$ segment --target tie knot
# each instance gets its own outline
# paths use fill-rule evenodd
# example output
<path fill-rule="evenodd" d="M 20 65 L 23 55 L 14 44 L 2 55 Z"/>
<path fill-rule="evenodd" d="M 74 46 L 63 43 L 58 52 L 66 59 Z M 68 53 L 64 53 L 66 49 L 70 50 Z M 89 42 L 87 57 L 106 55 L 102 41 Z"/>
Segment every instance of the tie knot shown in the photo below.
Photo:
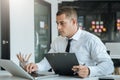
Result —
<path fill-rule="evenodd" d="M 73 39 L 68 39 L 68 42 L 71 42 L 72 40 Z"/>

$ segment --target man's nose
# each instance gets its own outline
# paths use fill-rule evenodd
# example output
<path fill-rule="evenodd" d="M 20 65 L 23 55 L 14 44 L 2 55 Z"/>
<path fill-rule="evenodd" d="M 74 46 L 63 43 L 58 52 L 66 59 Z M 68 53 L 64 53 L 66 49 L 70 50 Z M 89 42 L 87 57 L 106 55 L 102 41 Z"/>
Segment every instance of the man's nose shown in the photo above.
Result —
<path fill-rule="evenodd" d="M 61 25 L 59 23 L 57 26 L 58 29 L 61 29 Z"/>

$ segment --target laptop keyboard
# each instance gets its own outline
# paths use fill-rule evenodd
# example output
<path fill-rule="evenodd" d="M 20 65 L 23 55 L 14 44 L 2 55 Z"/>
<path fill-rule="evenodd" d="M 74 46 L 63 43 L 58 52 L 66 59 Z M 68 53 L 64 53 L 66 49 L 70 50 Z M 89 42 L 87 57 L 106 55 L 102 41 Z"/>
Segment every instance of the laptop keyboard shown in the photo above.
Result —
<path fill-rule="evenodd" d="M 30 75 L 34 77 L 43 76 L 45 76 L 45 74 L 41 74 L 34 72 L 33 71 Z"/>

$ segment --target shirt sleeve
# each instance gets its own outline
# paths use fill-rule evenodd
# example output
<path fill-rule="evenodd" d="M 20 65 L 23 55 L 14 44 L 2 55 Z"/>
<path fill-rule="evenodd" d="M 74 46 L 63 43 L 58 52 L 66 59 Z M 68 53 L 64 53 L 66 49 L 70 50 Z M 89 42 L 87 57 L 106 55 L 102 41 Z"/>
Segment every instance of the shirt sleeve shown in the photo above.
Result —
<path fill-rule="evenodd" d="M 107 75 L 113 73 L 114 69 L 114 66 L 112 61 L 109 55 L 108 54 L 105 46 L 100 39 L 95 40 L 97 39 L 93 39 L 93 41 L 92 39 L 90 43 L 91 45 L 91 58 L 96 62 L 96 66 L 88 66 L 88 67 L 90 70 L 90 76 L 89 74 L 90 77 L 95 76 Z"/>
<path fill-rule="evenodd" d="M 38 66 L 38 71 L 48 71 L 51 67 L 47 59 L 45 57 L 38 63 L 35 64 Z M 54 44 L 56 43 L 52 43 L 51 46 L 51 48 L 48 53 L 55 52 L 54 46 L 55 48 Z"/>
<path fill-rule="evenodd" d="M 38 63 L 35 64 L 38 66 L 38 71 L 48 71 L 51 67 L 46 58 L 44 58 Z"/>

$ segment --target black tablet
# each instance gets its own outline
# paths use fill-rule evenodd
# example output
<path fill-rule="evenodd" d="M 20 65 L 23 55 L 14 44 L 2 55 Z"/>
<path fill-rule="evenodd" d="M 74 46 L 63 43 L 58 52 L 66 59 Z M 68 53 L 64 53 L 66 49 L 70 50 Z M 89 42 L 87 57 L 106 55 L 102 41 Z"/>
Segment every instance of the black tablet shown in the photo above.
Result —
<path fill-rule="evenodd" d="M 75 53 L 48 53 L 46 54 L 45 55 L 45 56 L 47 59 L 52 68 L 56 74 L 62 75 L 73 76 L 74 74 L 73 70 L 72 72 L 72 67 L 75 65 L 79 65 L 78 61 L 76 57 Z"/>

